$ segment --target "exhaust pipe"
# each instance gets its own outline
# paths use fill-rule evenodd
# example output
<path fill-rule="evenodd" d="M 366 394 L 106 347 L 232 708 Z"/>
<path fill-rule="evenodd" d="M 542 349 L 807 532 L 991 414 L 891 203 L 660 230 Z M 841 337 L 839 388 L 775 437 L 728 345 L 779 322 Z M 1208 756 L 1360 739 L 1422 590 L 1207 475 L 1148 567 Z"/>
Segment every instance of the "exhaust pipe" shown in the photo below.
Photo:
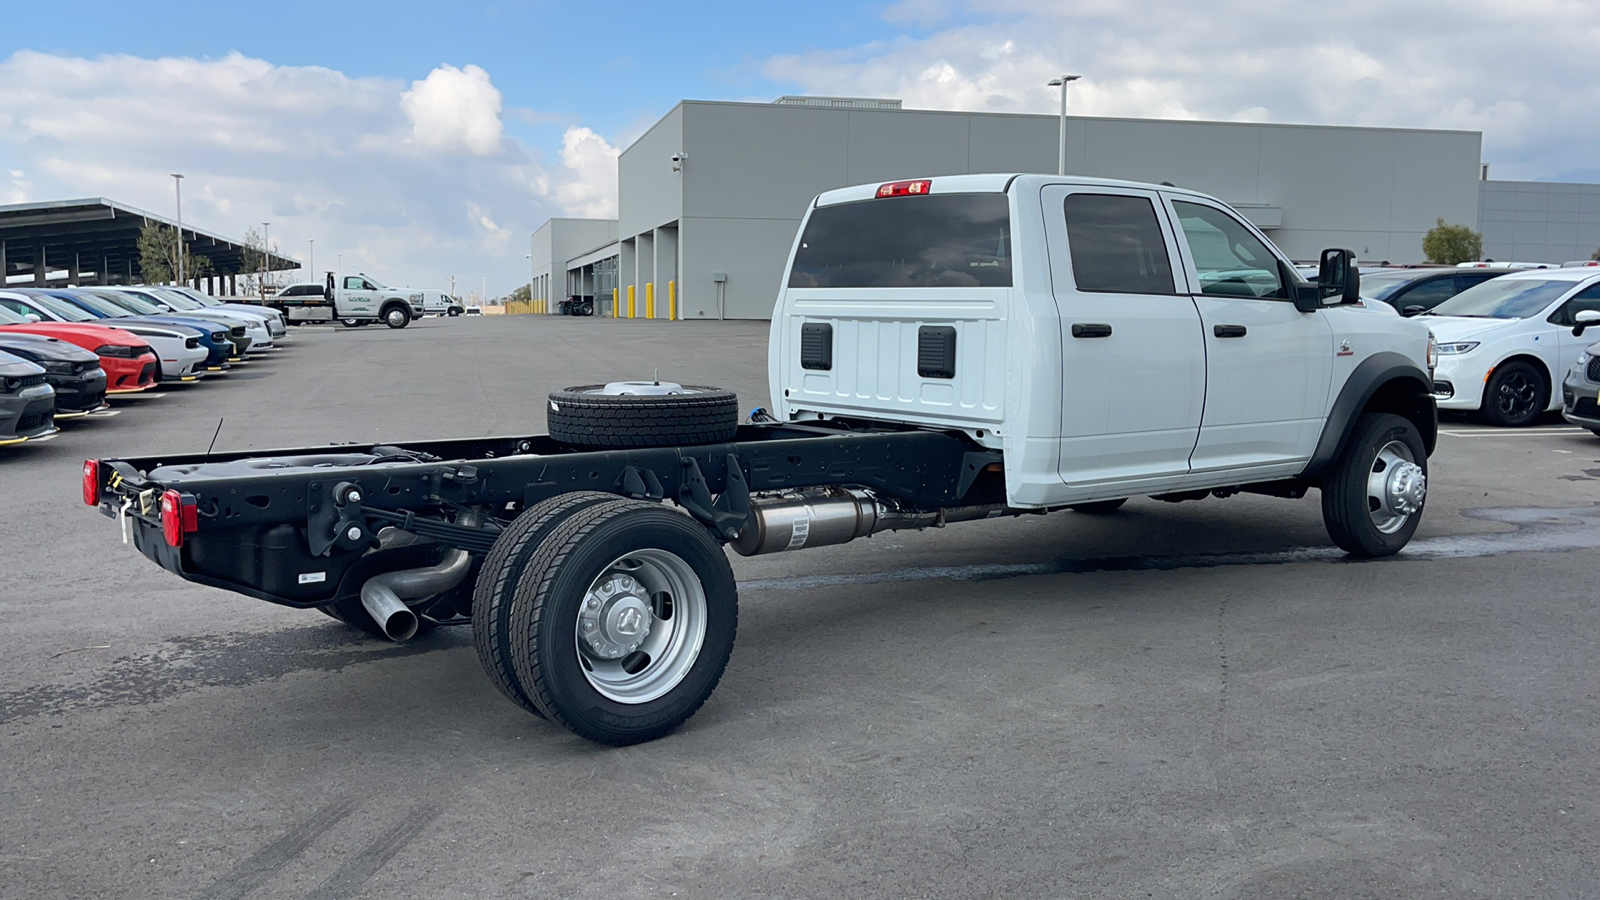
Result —
<path fill-rule="evenodd" d="M 440 563 L 434 566 L 383 573 L 367 580 L 361 588 L 360 599 L 363 607 L 379 626 L 386 637 L 395 641 L 406 641 L 416 634 L 419 622 L 417 614 L 406 605 L 405 599 L 417 599 L 449 590 L 460 584 L 471 568 L 471 555 L 464 550 L 452 549 L 446 552 Z"/>
<path fill-rule="evenodd" d="M 751 498 L 751 520 L 732 544 L 739 554 L 749 556 L 820 546 L 836 545 L 884 531 L 940 527 L 950 522 L 973 520 L 1020 512 L 1001 505 L 962 507 L 927 512 L 904 510 L 884 502 L 869 491 L 855 488 L 829 487 L 803 490 L 772 497 Z"/>

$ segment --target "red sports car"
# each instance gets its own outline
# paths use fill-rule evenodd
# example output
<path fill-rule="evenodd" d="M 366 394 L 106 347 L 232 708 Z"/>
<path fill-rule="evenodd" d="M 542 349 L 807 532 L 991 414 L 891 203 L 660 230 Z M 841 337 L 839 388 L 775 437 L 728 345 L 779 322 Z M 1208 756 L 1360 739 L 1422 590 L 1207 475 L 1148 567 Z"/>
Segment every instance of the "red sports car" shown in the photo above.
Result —
<path fill-rule="evenodd" d="M 147 341 L 124 330 L 90 323 L 56 323 L 34 322 L 0 306 L 0 329 L 57 338 L 95 352 L 107 376 L 107 394 L 140 392 L 154 385 L 159 361 L 157 354 Z"/>

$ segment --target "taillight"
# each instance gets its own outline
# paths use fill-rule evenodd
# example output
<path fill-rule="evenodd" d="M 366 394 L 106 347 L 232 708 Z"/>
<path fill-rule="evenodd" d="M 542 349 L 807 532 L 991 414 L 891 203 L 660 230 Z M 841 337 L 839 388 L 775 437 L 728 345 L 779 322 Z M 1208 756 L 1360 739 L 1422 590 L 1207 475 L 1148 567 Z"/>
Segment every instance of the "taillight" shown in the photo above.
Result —
<path fill-rule="evenodd" d="M 917 180 L 888 183 L 883 185 L 878 188 L 876 195 L 879 198 L 910 195 L 923 195 L 929 193 L 931 186 L 931 180 Z"/>
<path fill-rule="evenodd" d="M 170 547 L 181 548 L 186 534 L 196 531 L 198 526 L 198 515 L 196 503 L 191 499 L 187 499 L 176 490 L 167 490 L 160 497 L 160 516 L 164 538 Z"/>
<path fill-rule="evenodd" d="M 98 505 L 100 498 L 99 461 L 93 459 L 84 461 L 82 479 L 82 494 L 84 502 L 91 507 Z"/>

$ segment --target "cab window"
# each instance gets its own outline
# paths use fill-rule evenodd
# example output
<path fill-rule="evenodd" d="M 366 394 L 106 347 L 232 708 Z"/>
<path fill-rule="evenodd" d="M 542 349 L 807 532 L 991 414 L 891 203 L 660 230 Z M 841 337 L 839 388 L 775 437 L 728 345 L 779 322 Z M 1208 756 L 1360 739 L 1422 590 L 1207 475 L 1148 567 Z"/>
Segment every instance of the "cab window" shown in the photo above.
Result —
<path fill-rule="evenodd" d="M 1289 299 L 1276 255 L 1241 222 L 1218 209 L 1200 204 L 1176 200 L 1172 203 L 1195 264 L 1202 293 L 1209 295 L 1273 299 Z"/>
<path fill-rule="evenodd" d="M 1175 288 L 1169 256 L 1153 204 L 1148 198 L 1122 195 L 1072 194 L 1064 200 L 1064 209 L 1074 281 L 1079 291 L 1142 294 L 1174 294 Z"/>

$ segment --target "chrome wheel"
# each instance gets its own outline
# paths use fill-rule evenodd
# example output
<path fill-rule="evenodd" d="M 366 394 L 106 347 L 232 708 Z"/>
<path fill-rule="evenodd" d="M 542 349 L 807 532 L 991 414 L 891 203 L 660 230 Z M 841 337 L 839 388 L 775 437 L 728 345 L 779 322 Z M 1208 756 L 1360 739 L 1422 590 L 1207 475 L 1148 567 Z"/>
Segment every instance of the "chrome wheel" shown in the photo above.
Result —
<path fill-rule="evenodd" d="M 407 324 L 407 316 L 401 309 L 393 309 L 386 315 L 386 323 L 392 328 L 399 328 Z"/>
<path fill-rule="evenodd" d="M 660 549 L 639 549 L 607 565 L 585 592 L 576 625 L 578 661 L 589 684 L 602 695 L 618 703 L 641 704 L 664 696 L 682 681 L 699 657 L 706 635 L 708 614 L 705 590 L 693 568 L 675 553 Z"/>
<path fill-rule="evenodd" d="M 1426 496 L 1426 476 L 1422 467 L 1415 462 L 1410 447 L 1397 440 L 1392 440 L 1380 448 L 1374 458 L 1367 479 L 1367 503 L 1373 526 L 1381 533 L 1392 534 L 1400 530 L 1412 516 L 1421 510 Z"/>

